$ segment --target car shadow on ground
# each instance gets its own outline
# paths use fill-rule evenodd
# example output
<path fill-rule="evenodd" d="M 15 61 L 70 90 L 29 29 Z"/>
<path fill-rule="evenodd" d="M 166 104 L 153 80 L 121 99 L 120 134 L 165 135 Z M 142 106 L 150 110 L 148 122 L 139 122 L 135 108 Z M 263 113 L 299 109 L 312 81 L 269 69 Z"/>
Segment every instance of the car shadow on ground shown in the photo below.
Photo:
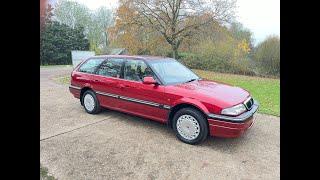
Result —
<path fill-rule="evenodd" d="M 143 118 L 125 113 L 108 109 L 103 109 L 101 113 L 101 115 L 112 116 L 116 116 L 118 120 L 125 122 L 129 126 L 144 128 L 154 131 L 169 138 L 175 138 L 178 144 L 179 143 L 184 143 L 177 139 L 173 130 L 166 124 L 165 124 L 155 121 L 149 119 Z M 209 148 L 216 151 L 227 152 L 231 153 L 236 152 L 237 149 L 241 146 L 245 146 L 245 144 L 250 142 L 250 138 L 246 133 L 241 136 L 237 138 L 226 138 L 214 137 L 208 136 L 206 140 L 203 142 L 197 145 L 196 146 L 204 148 Z"/>

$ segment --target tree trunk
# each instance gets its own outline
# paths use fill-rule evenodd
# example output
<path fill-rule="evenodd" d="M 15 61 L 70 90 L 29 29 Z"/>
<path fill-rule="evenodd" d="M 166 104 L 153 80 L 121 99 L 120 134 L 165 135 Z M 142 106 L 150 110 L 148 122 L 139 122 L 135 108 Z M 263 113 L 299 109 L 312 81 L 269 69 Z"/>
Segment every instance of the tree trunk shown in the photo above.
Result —
<path fill-rule="evenodd" d="M 172 58 L 177 59 L 178 57 L 178 47 L 179 46 L 175 45 L 170 46 L 172 47 Z"/>
<path fill-rule="evenodd" d="M 104 32 L 105 36 L 105 45 L 107 49 L 108 46 L 108 36 L 107 32 Z"/>

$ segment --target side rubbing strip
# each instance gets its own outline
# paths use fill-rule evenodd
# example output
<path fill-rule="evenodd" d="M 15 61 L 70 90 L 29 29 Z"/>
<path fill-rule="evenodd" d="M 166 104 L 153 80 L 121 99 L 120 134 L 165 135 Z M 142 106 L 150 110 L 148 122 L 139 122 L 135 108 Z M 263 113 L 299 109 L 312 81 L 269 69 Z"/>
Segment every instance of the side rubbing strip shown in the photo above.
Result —
<path fill-rule="evenodd" d="M 159 107 L 160 105 L 160 104 L 147 101 L 137 99 L 121 96 L 120 95 L 120 99 L 126 100 L 129 101 L 138 103 L 143 104 L 149 105 L 152 106 Z"/>
<path fill-rule="evenodd" d="M 101 95 L 115 98 L 124 100 L 137 103 L 143 104 L 151 106 L 160 108 L 164 109 L 168 109 L 172 108 L 168 105 L 163 105 L 153 102 L 142 100 L 137 99 L 133 98 L 125 97 L 126 96 L 121 96 L 114 94 L 108 93 L 97 91 L 95 92 L 100 95 Z"/>
<path fill-rule="evenodd" d="M 70 85 L 69 88 L 80 90 L 81 88 L 82 87 L 78 87 L 76 86 Z"/>
<path fill-rule="evenodd" d="M 166 109 L 171 109 L 171 107 L 167 105 L 163 105 L 163 108 Z"/>
<path fill-rule="evenodd" d="M 167 109 L 170 110 L 172 108 L 170 106 L 166 105 L 160 105 L 159 107 L 163 109 Z"/>
<path fill-rule="evenodd" d="M 102 95 L 116 98 L 119 98 L 119 95 L 118 95 L 107 93 L 97 91 L 96 93 Z"/>

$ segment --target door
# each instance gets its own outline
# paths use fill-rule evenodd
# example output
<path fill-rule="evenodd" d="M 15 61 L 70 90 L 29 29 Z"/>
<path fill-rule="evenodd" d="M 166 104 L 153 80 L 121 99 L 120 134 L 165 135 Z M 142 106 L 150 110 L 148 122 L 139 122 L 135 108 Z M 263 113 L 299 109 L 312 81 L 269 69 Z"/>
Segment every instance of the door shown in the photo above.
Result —
<path fill-rule="evenodd" d="M 151 70 L 143 60 L 139 60 L 127 59 L 124 66 L 124 75 L 123 79 L 119 81 L 119 87 L 121 91 L 121 95 L 120 99 L 124 102 L 121 105 L 121 109 L 124 109 L 125 111 L 163 122 L 167 120 L 168 109 L 164 109 L 163 106 L 167 104 L 166 98 L 164 96 L 164 87 L 161 85 L 147 84 L 143 84 L 143 78 L 146 76 L 153 76 L 156 80 L 156 77 Z"/>
<path fill-rule="evenodd" d="M 93 85 L 99 100 L 101 106 L 106 107 L 117 109 L 120 107 L 121 100 L 119 99 L 120 89 L 119 87 L 118 89 L 119 80 L 121 77 L 121 71 L 123 64 L 124 60 L 120 58 L 109 58 L 103 62 L 98 68 L 94 76 L 93 81 L 94 81 Z"/>

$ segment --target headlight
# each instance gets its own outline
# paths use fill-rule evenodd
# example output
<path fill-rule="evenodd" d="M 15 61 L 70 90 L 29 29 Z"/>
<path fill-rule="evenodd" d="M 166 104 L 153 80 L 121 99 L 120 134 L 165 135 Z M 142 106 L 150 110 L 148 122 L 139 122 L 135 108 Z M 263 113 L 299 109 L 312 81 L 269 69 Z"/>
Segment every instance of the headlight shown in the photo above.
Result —
<path fill-rule="evenodd" d="M 240 104 L 229 108 L 223 109 L 221 112 L 221 114 L 228 115 L 234 115 L 232 116 L 238 115 L 246 111 L 246 109 L 244 105 L 242 104 Z"/>

